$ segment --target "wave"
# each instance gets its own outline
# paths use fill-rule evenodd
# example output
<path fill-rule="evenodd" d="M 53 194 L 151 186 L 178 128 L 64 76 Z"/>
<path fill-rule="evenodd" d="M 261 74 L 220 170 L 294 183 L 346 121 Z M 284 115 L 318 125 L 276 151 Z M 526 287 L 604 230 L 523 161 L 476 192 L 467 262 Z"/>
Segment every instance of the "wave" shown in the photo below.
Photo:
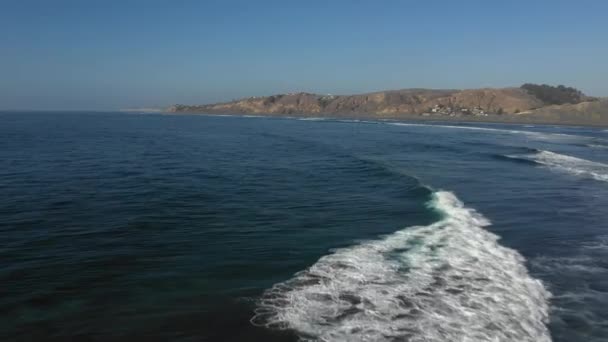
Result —
<path fill-rule="evenodd" d="M 608 165 L 574 157 L 560 154 L 544 150 L 540 150 L 534 154 L 522 155 L 510 155 L 505 157 L 510 158 L 528 160 L 548 167 L 560 171 L 579 176 L 591 178 L 600 181 L 608 182 Z"/>
<path fill-rule="evenodd" d="M 432 127 L 439 127 L 444 128 L 463 129 L 472 130 L 489 131 L 507 133 L 529 133 L 533 134 L 537 132 L 510 130 L 491 128 L 471 126 L 461 126 L 451 125 L 429 124 L 403 123 L 399 122 L 391 122 L 387 124 L 398 126 L 409 126 Z"/>
<path fill-rule="evenodd" d="M 450 192 L 440 191 L 434 193 L 429 205 L 444 218 L 432 225 L 409 227 L 381 239 L 338 250 L 320 259 L 308 269 L 296 274 L 293 278 L 266 291 L 260 300 L 252 323 L 273 328 L 295 330 L 303 340 L 336 341 L 519 341 L 542 342 L 551 340 L 547 327 L 549 293 L 538 280 L 531 278 L 524 264 L 524 258 L 513 250 L 497 244 L 498 237 L 484 229 L 490 222 L 475 210 L 466 207 Z"/>
<path fill-rule="evenodd" d="M 329 122 L 350 123 L 360 123 L 373 124 L 377 124 L 380 122 L 372 120 L 350 119 L 342 119 L 330 117 L 288 117 L 296 120 L 303 121 L 316 121 Z"/>
<path fill-rule="evenodd" d="M 523 158 L 519 156 L 513 155 L 508 155 L 496 154 L 491 156 L 493 157 L 493 158 L 501 160 L 505 160 L 517 163 L 529 165 L 543 165 L 533 160 L 527 158 Z"/>
<path fill-rule="evenodd" d="M 608 283 L 604 280 L 608 278 L 608 237 L 598 236 L 592 241 L 582 244 L 571 254 L 551 256 L 540 256 L 532 259 L 529 264 L 535 273 L 551 280 L 555 293 L 551 301 L 551 327 L 555 334 L 568 336 L 568 340 L 594 342 L 606 341 L 608 334 L 608 325 L 606 325 L 605 309 L 608 304 Z M 568 251 L 573 250 L 572 242 L 568 242 L 569 246 Z M 580 327 L 584 326 L 584 329 L 573 329 L 573 325 Z M 572 284 L 577 284 L 573 289 Z"/>
<path fill-rule="evenodd" d="M 196 114 L 199 115 L 215 117 L 222 117 L 241 118 L 263 118 L 267 117 L 262 115 L 244 114 L 215 114 L 204 113 L 200 114 Z"/>
<path fill-rule="evenodd" d="M 349 123 L 355 123 L 374 124 L 380 124 L 381 122 L 374 120 L 370 120 L 352 119 L 339 119 L 338 122 Z"/>
<path fill-rule="evenodd" d="M 604 149 L 608 149 L 608 145 L 594 144 L 588 144 L 585 146 L 592 148 Z"/>
<path fill-rule="evenodd" d="M 579 135 L 560 133 L 539 132 L 535 131 L 517 130 L 502 129 L 494 128 L 471 126 L 451 125 L 429 124 L 403 123 L 399 122 L 390 122 L 387 124 L 398 126 L 408 126 L 431 127 L 436 127 L 454 129 L 472 130 L 481 131 L 485 131 L 501 133 L 506 134 L 523 134 L 532 137 L 542 139 L 557 139 L 561 138 L 561 140 L 566 139 L 583 139 L 588 137 Z"/>
<path fill-rule="evenodd" d="M 303 117 L 299 118 L 295 118 L 296 120 L 305 121 L 325 121 L 329 120 L 328 118 L 318 117 Z"/>

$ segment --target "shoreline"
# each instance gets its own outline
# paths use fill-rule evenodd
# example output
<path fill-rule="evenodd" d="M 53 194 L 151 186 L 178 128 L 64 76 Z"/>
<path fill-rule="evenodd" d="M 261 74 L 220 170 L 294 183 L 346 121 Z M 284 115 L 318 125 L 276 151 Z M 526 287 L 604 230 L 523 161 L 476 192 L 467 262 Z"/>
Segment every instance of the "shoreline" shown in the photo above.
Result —
<path fill-rule="evenodd" d="M 562 120 L 544 120 L 544 118 L 533 117 L 527 116 L 529 114 L 521 114 L 516 117 L 504 115 L 490 115 L 482 117 L 469 117 L 431 116 L 414 115 L 384 116 L 360 114 L 350 115 L 341 115 L 321 114 L 315 115 L 311 113 L 276 114 L 254 113 L 232 113 L 181 111 L 175 112 L 163 112 L 162 115 L 199 115 L 222 116 L 251 117 L 258 117 L 302 119 L 306 118 L 310 119 L 333 120 L 363 120 L 386 121 L 396 121 L 435 122 L 439 123 L 443 122 L 479 124 L 479 123 L 500 124 L 525 125 L 546 125 L 576 127 L 608 128 L 608 123 L 583 122 Z M 526 116 L 526 120 L 521 120 L 523 116 Z"/>

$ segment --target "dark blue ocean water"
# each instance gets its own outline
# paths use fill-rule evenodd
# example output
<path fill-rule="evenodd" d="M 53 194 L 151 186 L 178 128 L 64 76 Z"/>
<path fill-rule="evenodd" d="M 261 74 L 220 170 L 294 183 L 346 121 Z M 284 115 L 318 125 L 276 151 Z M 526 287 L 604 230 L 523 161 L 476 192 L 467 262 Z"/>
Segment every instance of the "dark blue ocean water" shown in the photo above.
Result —
<path fill-rule="evenodd" d="M 608 132 L 593 128 L 505 125 L 413 124 L 409 123 L 209 116 L 143 115 L 112 113 L 2 113 L 0 122 L 0 341 L 280 341 L 315 340 L 338 341 L 489 341 L 539 341 L 584 342 L 608 340 Z"/>

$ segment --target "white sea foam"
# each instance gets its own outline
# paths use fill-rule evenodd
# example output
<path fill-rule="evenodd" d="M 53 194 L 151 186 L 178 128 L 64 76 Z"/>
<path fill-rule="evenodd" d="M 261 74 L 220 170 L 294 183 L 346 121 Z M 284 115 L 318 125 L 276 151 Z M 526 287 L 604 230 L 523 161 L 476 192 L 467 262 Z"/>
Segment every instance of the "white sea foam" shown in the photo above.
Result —
<path fill-rule="evenodd" d="M 489 131 L 505 133 L 533 133 L 535 132 L 522 131 L 510 130 L 491 128 L 471 126 L 459 126 L 451 125 L 429 124 L 406 123 L 398 122 L 390 122 L 389 124 L 397 126 L 408 126 L 431 127 L 439 127 L 444 128 L 461 129 L 472 130 Z"/>
<path fill-rule="evenodd" d="M 574 175 L 592 178 L 596 180 L 608 182 L 608 165 L 574 157 L 560 154 L 549 151 L 542 150 L 532 155 L 528 156 L 528 158 L 556 170 L 566 172 Z"/>
<path fill-rule="evenodd" d="M 394 122 L 390 122 L 387 124 L 398 126 L 408 126 L 431 127 L 436 127 L 452 129 L 472 130 L 479 131 L 484 131 L 507 134 L 521 134 L 526 135 L 530 137 L 541 139 L 561 140 L 568 139 L 586 139 L 587 137 L 577 135 L 561 133 L 549 133 L 533 131 L 521 130 L 514 130 L 493 128 L 485 127 L 453 125 L 427 124 L 408 123 Z"/>
<path fill-rule="evenodd" d="M 531 278 L 524 264 L 524 258 L 514 250 L 499 245 L 497 236 L 482 228 L 491 223 L 475 210 L 466 208 L 451 192 L 435 192 L 430 206 L 442 214 L 443 219 L 431 225 L 410 227 L 380 239 L 341 249 L 321 258 L 310 268 L 295 275 L 293 279 L 276 285 L 264 294 L 252 323 L 271 327 L 295 330 L 304 341 L 409 341 L 413 342 L 476 341 L 495 341 L 542 342 L 551 340 L 547 327 L 549 294 L 538 280 Z"/>
<path fill-rule="evenodd" d="M 318 117 L 304 117 L 300 118 L 296 118 L 297 120 L 304 121 L 325 121 L 329 120 L 328 118 Z"/>
<path fill-rule="evenodd" d="M 525 134 L 530 136 L 545 137 L 549 137 L 555 135 L 560 135 L 557 133 L 545 133 L 529 131 L 522 131 L 510 129 L 491 128 L 487 127 L 465 126 L 444 125 L 432 124 L 421 124 L 398 122 L 391 122 L 390 125 L 399 126 L 408 126 L 431 127 L 435 127 L 455 129 L 462 129 L 476 131 L 482 131 L 499 133 L 516 134 Z M 572 137 L 576 137 L 577 136 L 569 135 Z"/>
<path fill-rule="evenodd" d="M 586 146 L 591 148 L 604 149 L 608 149 L 608 145 L 592 144 L 587 144 Z"/>
<path fill-rule="evenodd" d="M 355 119 L 342 119 L 327 117 L 294 117 L 294 119 L 301 121 L 329 121 L 333 122 L 352 123 L 372 123 L 376 124 L 380 122 L 376 121 L 365 120 Z"/>

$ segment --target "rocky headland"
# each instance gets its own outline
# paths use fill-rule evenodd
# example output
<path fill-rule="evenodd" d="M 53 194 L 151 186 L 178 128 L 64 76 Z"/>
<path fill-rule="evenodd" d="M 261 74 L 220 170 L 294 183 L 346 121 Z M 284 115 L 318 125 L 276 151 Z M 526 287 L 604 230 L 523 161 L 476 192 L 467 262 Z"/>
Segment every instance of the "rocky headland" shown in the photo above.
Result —
<path fill-rule="evenodd" d="M 276 116 L 352 117 L 357 118 L 411 120 L 415 119 L 440 120 L 537 123 L 608 126 L 608 99 L 588 97 L 573 87 L 526 84 L 520 87 L 506 88 L 489 88 L 460 90 L 414 89 L 394 90 L 352 95 L 324 95 L 301 92 L 260 97 L 252 97 L 221 103 L 197 105 L 174 105 L 166 110 L 171 113 L 236 114 L 248 114 Z"/>

